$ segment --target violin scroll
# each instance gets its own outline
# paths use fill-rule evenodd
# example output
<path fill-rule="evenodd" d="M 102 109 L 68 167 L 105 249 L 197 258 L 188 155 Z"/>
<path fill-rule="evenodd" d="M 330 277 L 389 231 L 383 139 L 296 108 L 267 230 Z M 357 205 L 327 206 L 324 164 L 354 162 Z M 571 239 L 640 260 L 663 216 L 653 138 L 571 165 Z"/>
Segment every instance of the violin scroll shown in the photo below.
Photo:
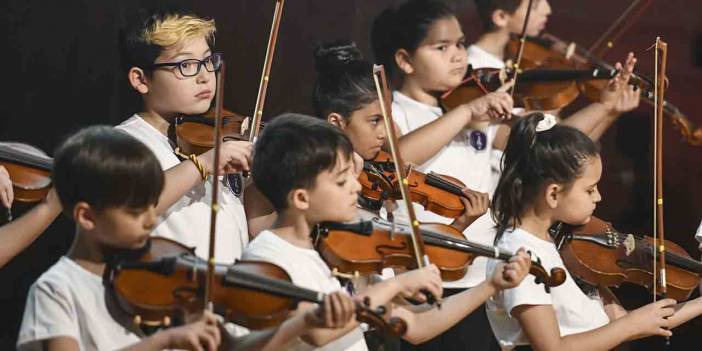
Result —
<path fill-rule="evenodd" d="M 558 286 L 564 283 L 566 279 L 566 273 L 564 269 L 560 267 L 554 267 L 548 273 L 541 263 L 541 260 L 537 257 L 532 256 L 532 264 L 529 273 L 535 277 L 535 282 L 538 284 L 543 284 L 545 289 L 547 293 L 550 293 L 550 288 Z M 532 254 L 529 252 L 530 256 Z"/>
<path fill-rule="evenodd" d="M 407 325 L 405 321 L 397 317 L 392 317 L 386 321 L 384 317 L 388 312 L 387 308 L 383 305 L 371 310 L 369 297 L 365 297 L 362 302 L 357 302 L 356 317 L 359 322 L 366 323 L 384 332 L 384 334 L 388 334 L 399 337 L 404 335 L 407 330 Z"/>

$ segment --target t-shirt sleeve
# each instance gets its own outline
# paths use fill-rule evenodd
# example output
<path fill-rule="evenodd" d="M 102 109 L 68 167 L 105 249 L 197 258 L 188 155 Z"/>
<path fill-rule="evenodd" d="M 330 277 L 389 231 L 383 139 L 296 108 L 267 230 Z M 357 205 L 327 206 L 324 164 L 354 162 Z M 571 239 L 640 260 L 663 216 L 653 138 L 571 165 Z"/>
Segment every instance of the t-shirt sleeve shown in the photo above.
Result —
<path fill-rule="evenodd" d="M 393 102 L 391 105 L 392 113 L 393 120 L 399 131 L 401 135 L 405 135 L 410 132 L 410 128 L 406 123 L 407 119 L 403 110 L 397 102 Z"/>
<path fill-rule="evenodd" d="M 74 305 L 69 294 L 45 282 L 40 281 L 34 284 L 29 292 L 18 339 L 17 346 L 19 351 L 32 350 L 41 350 L 41 341 L 58 337 L 69 337 L 80 341 L 80 330 Z"/>
<path fill-rule="evenodd" d="M 511 316 L 512 310 L 516 307 L 522 305 L 552 305 L 553 303 L 551 294 L 547 293 L 543 284 L 537 284 L 534 275 L 528 274 L 518 287 L 501 291 L 502 303 L 505 311 Z M 508 243 L 503 247 L 511 252 L 515 252 L 522 247 L 530 252 L 538 253 L 540 250 L 536 249 L 527 243 L 523 242 L 512 241 Z"/>
<path fill-rule="evenodd" d="M 546 292 L 543 284 L 536 284 L 534 276 L 530 275 L 524 279 L 520 285 L 514 288 L 505 290 L 502 292 L 503 298 L 503 304 L 505 311 L 511 315 L 513 309 L 518 306 L 523 305 L 553 305 L 551 295 Z"/>

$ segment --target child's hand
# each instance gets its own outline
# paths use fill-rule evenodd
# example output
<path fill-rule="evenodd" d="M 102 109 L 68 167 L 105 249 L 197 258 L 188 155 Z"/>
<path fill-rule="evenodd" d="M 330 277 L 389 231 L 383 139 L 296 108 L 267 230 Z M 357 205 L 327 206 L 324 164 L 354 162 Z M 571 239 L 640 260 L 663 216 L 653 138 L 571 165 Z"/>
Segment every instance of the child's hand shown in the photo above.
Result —
<path fill-rule="evenodd" d="M 183 326 L 165 330 L 163 333 L 166 333 L 168 349 L 181 349 L 197 351 L 213 351 L 217 350 L 221 342 L 221 335 L 216 316 L 210 312 L 205 311 L 202 317 L 197 321 Z"/>
<path fill-rule="evenodd" d="M 454 220 L 452 225 L 461 232 L 476 220 L 487 212 L 490 204 L 489 194 L 476 191 L 464 187 L 463 191 L 464 197 L 460 197 L 461 202 L 465 205 L 465 209 L 462 215 Z"/>
<path fill-rule="evenodd" d="M 471 117 L 471 122 L 495 120 L 501 121 L 506 119 L 510 119 L 514 103 L 512 97 L 504 91 L 495 91 L 497 92 L 490 93 L 469 102 L 464 105 Z"/>
<path fill-rule="evenodd" d="M 238 173 L 244 171 L 249 171 L 252 160 L 253 144 L 245 141 L 226 141 L 221 144 L 219 166 L 219 174 L 225 174 Z M 214 171 L 214 149 L 212 149 L 197 157 L 204 165 L 208 172 L 213 173 Z"/>
<path fill-rule="evenodd" d="M 621 319 L 626 319 L 632 326 L 636 328 L 637 332 L 632 339 L 636 339 L 644 337 L 656 335 L 661 336 L 672 336 L 672 331 L 663 328 L 669 327 L 669 321 L 665 318 L 672 316 L 676 310 L 674 308 L 676 301 L 672 299 L 663 299 L 639 308 L 630 312 Z"/>
<path fill-rule="evenodd" d="M 323 303 L 316 308 L 308 311 L 305 316 L 305 321 L 309 326 L 319 328 L 341 328 L 345 326 L 354 318 L 355 314 L 356 305 L 353 299 L 345 293 L 340 291 L 325 295 Z"/>
<path fill-rule="evenodd" d="M 633 53 L 629 53 L 624 66 L 618 62 L 615 66 L 620 72 L 610 81 L 608 85 L 601 93 L 600 99 L 610 113 L 616 114 L 620 114 L 631 111 L 639 106 L 640 100 L 640 91 L 633 86 L 628 84 L 634 70 L 637 61 Z"/>
<path fill-rule="evenodd" d="M 489 283 L 495 287 L 498 290 L 508 289 L 513 288 L 519 285 L 529 272 L 531 267 L 531 259 L 530 257 L 522 247 L 509 261 L 508 263 L 498 265 L 491 277 Z"/>
<path fill-rule="evenodd" d="M 14 198 L 12 183 L 8 172 L 5 167 L 0 165 L 0 202 L 2 206 L 9 209 L 12 205 Z"/>
<path fill-rule="evenodd" d="M 429 292 L 437 299 L 440 299 L 442 295 L 442 282 L 439 269 L 433 264 L 432 264 L 423 268 L 409 271 L 392 278 L 396 280 L 401 290 L 400 295 L 405 298 L 412 298 L 420 302 L 427 302 L 427 296 L 420 291 L 425 290 Z"/>

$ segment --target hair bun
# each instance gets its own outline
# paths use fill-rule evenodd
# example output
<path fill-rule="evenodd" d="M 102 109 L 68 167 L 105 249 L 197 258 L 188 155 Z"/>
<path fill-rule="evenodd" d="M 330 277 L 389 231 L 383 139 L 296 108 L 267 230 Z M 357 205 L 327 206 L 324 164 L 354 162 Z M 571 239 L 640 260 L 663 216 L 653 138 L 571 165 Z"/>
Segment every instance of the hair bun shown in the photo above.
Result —
<path fill-rule="evenodd" d="M 350 62 L 362 59 L 362 55 L 355 42 L 348 40 L 336 40 L 329 42 L 324 42 L 318 45 L 314 50 L 315 64 L 315 69 L 319 72 L 323 72 L 341 66 L 348 64 Z"/>

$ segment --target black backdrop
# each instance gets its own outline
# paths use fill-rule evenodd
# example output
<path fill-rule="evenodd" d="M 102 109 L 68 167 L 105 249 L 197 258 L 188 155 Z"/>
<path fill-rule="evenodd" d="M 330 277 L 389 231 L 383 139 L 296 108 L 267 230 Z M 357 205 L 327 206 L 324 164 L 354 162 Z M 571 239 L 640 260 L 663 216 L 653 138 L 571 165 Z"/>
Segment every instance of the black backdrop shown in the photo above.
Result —
<path fill-rule="evenodd" d="M 59 2 L 28 0 L 6 0 L 0 15 L 0 65 L 4 87 L 0 96 L 0 140 L 20 141 L 36 145 L 49 153 L 66 134 L 91 124 L 117 124 L 135 111 L 136 106 L 122 74 L 118 72 L 117 31 L 122 17 L 134 8 L 163 3 L 191 8 L 200 15 L 214 17 L 218 23 L 217 45 L 228 61 L 225 107 L 242 114 L 250 114 L 254 106 L 274 2 L 257 0 L 210 1 L 67 0 Z M 265 119 L 285 111 L 311 113 L 310 96 L 314 75 L 311 51 L 317 41 L 341 38 L 354 39 L 368 56 L 368 33 L 373 17 L 386 7 L 401 2 L 397 0 L 351 0 L 337 1 L 289 0 L 286 4 L 265 112 Z M 612 59 L 622 58 L 629 49 L 637 54 L 642 72 L 652 72 L 653 58 L 646 50 L 659 34 L 670 43 L 669 74 L 672 84 L 668 97 L 694 121 L 702 123 L 702 117 L 696 115 L 698 85 L 702 80 L 702 23 L 699 19 L 702 3 L 694 0 L 656 1 L 606 57 Z M 621 230 L 647 234 L 651 227 L 649 135 L 650 108 L 643 107 L 618 121 L 602 140 L 606 171 L 602 185 L 605 199 L 597 214 L 611 221 Z M 666 236 L 682 245 L 698 258 L 693 233 L 702 216 L 698 200 L 702 194 L 702 186 L 698 185 L 702 171 L 701 149 L 679 142 L 679 136 L 666 121 Z M 0 272 L 2 313 L 0 317 L 0 350 L 13 348 L 28 286 L 66 250 L 72 237 L 73 226 L 62 217 L 34 244 Z M 629 0 L 553 0 L 554 13 L 549 24 L 551 33 L 586 45 L 590 43 L 624 10 Z M 470 0 L 453 0 L 469 40 L 476 39 L 479 28 Z M 702 340 L 693 330 L 702 326 L 699 320 L 676 331 L 672 349 L 680 349 L 684 343 Z M 639 288 L 627 287 L 617 292 L 629 308 L 643 303 L 650 297 Z M 653 342 L 638 344 L 635 349 L 651 349 Z M 18 205 L 14 212 L 21 213 L 28 206 Z"/>

